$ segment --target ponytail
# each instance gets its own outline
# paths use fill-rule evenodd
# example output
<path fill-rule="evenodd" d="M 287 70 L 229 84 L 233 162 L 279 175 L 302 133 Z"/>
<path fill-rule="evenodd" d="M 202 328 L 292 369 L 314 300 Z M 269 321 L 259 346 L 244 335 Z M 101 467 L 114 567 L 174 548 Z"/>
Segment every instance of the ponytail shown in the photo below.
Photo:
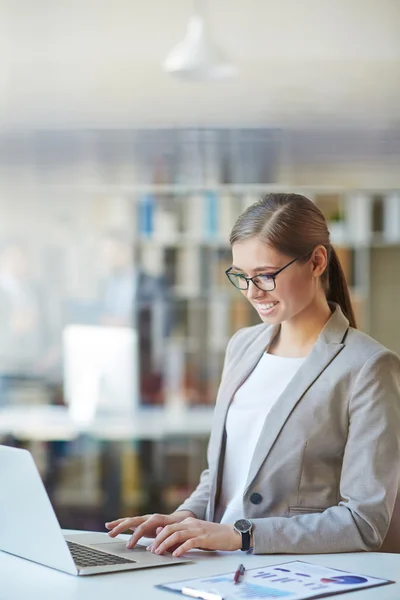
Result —
<path fill-rule="evenodd" d="M 330 254 L 328 271 L 329 287 L 327 294 L 327 301 L 336 302 L 340 307 L 343 313 L 348 320 L 351 327 L 355 328 L 357 327 L 355 317 L 353 310 L 348 287 L 343 270 L 336 252 L 334 248 L 330 245 Z"/>

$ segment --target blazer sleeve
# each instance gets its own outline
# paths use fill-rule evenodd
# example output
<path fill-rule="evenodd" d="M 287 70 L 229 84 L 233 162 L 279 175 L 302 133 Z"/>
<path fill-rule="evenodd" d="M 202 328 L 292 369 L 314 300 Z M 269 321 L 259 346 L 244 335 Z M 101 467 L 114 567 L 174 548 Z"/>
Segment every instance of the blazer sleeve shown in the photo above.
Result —
<path fill-rule="evenodd" d="M 198 519 L 204 520 L 206 516 L 206 512 L 210 496 L 210 472 L 208 467 L 201 474 L 199 483 L 196 488 L 192 493 L 175 511 L 188 510 L 194 513 Z M 223 379 L 231 358 L 233 343 L 241 329 L 232 336 L 227 345 L 221 379 Z M 208 463 L 210 465 L 210 455 L 211 437 L 213 433 L 213 427 L 212 429 L 207 451 Z"/>
<path fill-rule="evenodd" d="M 340 500 L 337 505 L 327 508 L 325 512 L 284 517 L 257 518 L 252 520 L 254 529 L 254 553 L 323 553 L 378 550 L 382 544 L 390 524 L 400 480 L 400 360 L 396 355 L 385 349 L 381 349 L 364 364 L 356 380 L 349 403 L 349 431 L 344 453 L 340 483 Z"/>

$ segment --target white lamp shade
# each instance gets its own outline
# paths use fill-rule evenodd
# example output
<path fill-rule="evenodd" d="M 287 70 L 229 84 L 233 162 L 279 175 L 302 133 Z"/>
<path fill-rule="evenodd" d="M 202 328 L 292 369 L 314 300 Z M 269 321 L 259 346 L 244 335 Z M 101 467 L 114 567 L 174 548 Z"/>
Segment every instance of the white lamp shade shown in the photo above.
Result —
<path fill-rule="evenodd" d="M 163 64 L 165 70 L 170 73 L 182 79 L 193 81 L 208 81 L 224 79 L 234 76 L 237 71 L 236 67 L 227 60 L 223 53 L 215 44 L 211 39 L 206 29 L 204 20 L 202 16 L 195 14 L 190 18 L 186 35 L 184 39 L 174 47 L 165 60 Z"/>

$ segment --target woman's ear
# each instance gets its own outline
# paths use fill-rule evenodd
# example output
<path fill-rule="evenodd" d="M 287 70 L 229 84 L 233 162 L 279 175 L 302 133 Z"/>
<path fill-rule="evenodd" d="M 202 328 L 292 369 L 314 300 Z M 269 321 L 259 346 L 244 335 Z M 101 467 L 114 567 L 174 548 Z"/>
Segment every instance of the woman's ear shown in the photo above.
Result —
<path fill-rule="evenodd" d="M 318 245 L 314 250 L 311 259 L 312 269 L 312 273 L 314 277 L 318 277 L 322 275 L 326 269 L 328 264 L 328 257 L 326 248 L 322 245 Z"/>

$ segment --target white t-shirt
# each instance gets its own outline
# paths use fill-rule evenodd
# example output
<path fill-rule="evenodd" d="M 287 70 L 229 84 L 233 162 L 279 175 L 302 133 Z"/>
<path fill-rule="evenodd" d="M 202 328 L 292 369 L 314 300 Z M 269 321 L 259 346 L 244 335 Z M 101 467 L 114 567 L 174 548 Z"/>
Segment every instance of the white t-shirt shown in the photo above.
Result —
<path fill-rule="evenodd" d="M 218 505 L 216 511 L 215 520 L 225 523 L 233 523 L 240 518 L 244 518 L 243 509 L 243 494 L 255 448 L 267 415 L 305 359 L 281 357 L 265 353 L 262 357 L 250 375 L 236 393 L 229 407 L 226 422 L 226 443 L 221 492 Z"/>

